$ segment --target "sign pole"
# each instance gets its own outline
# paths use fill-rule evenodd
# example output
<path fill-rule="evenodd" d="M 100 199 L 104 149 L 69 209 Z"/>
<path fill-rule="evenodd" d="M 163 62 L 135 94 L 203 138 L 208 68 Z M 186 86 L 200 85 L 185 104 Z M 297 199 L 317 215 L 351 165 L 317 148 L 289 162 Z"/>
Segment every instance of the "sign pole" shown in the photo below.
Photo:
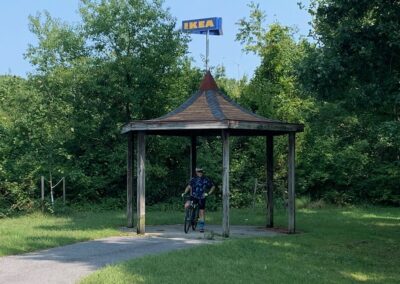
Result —
<path fill-rule="evenodd" d="M 208 18 L 189 20 L 182 21 L 182 31 L 187 32 L 193 34 L 197 34 L 206 35 L 206 48 L 205 63 L 205 67 L 206 71 L 209 71 L 209 35 L 217 35 L 219 36 L 223 34 L 222 29 L 222 18 L 218 17 Z"/>
<path fill-rule="evenodd" d="M 207 30 L 206 35 L 206 57 L 205 61 L 206 67 L 206 71 L 210 70 L 208 69 L 209 55 L 209 30 Z"/>

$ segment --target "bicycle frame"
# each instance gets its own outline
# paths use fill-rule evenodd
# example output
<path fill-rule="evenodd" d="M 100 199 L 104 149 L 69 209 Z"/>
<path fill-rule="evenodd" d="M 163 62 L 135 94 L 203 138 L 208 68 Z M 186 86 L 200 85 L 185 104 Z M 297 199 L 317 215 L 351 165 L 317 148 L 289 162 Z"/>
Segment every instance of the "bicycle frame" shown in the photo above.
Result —
<path fill-rule="evenodd" d="M 192 227 L 193 230 L 195 230 L 197 226 L 197 222 L 199 217 L 199 205 L 192 200 L 190 200 L 189 206 L 186 208 L 185 213 L 185 220 L 184 229 L 185 233 L 188 233 L 190 227 Z"/>

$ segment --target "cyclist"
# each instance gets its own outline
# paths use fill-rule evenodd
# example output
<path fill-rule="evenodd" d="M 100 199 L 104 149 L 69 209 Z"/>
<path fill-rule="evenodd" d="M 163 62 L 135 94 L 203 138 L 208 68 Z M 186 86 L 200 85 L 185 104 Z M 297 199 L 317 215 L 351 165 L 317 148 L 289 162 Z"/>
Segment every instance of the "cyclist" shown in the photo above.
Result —
<path fill-rule="evenodd" d="M 214 191 L 215 187 L 214 183 L 207 177 L 204 176 L 204 172 L 202 168 L 196 168 L 196 176 L 191 179 L 182 196 L 183 197 L 186 193 L 190 191 L 190 198 L 185 204 L 185 209 L 189 207 L 190 201 L 194 201 L 194 203 L 198 203 L 199 209 L 199 226 L 200 232 L 204 232 L 205 220 L 205 198 Z M 207 194 L 206 189 L 210 189 Z"/>

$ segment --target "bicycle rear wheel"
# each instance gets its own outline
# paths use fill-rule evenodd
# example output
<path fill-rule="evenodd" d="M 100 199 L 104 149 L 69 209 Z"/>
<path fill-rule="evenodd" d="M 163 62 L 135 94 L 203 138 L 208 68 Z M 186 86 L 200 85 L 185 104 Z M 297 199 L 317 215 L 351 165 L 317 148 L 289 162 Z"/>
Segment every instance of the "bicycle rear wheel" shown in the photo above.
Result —
<path fill-rule="evenodd" d="M 192 223 L 191 223 L 193 231 L 195 231 L 198 223 L 198 218 L 199 210 L 198 206 L 193 210 L 192 215 L 193 213 L 192 218 Z"/>
<path fill-rule="evenodd" d="M 185 214 L 184 231 L 186 233 L 188 233 L 190 227 L 192 222 L 192 214 L 193 210 L 190 206 L 188 209 L 187 207 Z"/>

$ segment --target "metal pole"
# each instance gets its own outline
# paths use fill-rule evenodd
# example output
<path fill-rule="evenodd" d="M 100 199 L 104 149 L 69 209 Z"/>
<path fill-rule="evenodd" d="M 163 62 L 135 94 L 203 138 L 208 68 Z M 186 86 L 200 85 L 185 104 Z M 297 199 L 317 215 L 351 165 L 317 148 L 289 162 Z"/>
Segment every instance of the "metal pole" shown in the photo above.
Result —
<path fill-rule="evenodd" d="M 66 199 L 66 194 L 65 181 L 65 177 L 63 177 L 63 185 L 62 183 L 63 189 L 62 187 L 63 191 L 63 205 L 65 205 Z"/>
<path fill-rule="evenodd" d="M 52 177 L 52 173 L 50 173 L 50 194 L 52 207 L 54 207 L 54 201 L 53 188 Z"/>
<path fill-rule="evenodd" d="M 44 176 L 41 176 L 41 200 L 42 212 L 44 209 L 44 189 L 45 183 Z"/>
<path fill-rule="evenodd" d="M 206 61 L 205 59 L 206 67 L 206 71 L 210 70 L 209 69 L 208 67 L 209 63 L 208 65 L 209 61 L 209 32 L 207 29 L 206 36 Z"/>
<path fill-rule="evenodd" d="M 255 178 L 255 182 L 253 194 L 253 206 L 252 204 L 253 209 L 255 208 L 256 200 L 256 193 L 258 184 L 258 180 L 259 179 Z"/>

